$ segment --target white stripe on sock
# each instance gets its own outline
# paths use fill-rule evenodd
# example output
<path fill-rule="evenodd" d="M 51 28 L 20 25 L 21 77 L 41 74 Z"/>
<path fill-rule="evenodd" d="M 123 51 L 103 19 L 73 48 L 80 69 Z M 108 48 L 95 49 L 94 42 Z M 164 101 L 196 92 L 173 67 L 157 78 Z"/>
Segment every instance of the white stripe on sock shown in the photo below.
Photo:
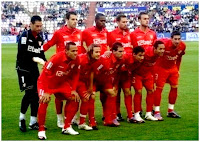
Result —
<path fill-rule="evenodd" d="M 170 109 L 174 110 L 174 104 L 168 104 L 168 109 Z"/>

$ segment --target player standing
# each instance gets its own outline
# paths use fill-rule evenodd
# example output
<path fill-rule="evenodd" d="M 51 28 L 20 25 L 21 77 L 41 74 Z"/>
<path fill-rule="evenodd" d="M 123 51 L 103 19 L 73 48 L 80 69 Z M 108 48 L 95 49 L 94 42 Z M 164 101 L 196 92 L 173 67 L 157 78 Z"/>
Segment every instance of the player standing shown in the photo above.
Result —
<path fill-rule="evenodd" d="M 46 51 L 51 47 L 55 45 L 56 45 L 56 53 L 60 52 L 65 50 L 65 47 L 66 43 L 70 42 L 74 42 L 78 48 L 78 54 L 82 53 L 82 48 L 81 44 L 82 36 L 82 32 L 78 29 L 76 28 L 77 24 L 77 15 L 76 13 L 72 11 L 73 12 L 68 12 L 65 17 L 66 22 L 67 24 L 55 32 L 51 40 L 46 43 L 43 47 L 44 51 Z M 62 101 L 57 98 L 55 98 L 56 111 L 57 115 L 57 126 L 61 128 L 63 128 L 64 125 L 62 112 L 63 106 L 63 101 Z"/>
<path fill-rule="evenodd" d="M 141 12 L 138 16 L 138 20 L 140 24 L 140 26 L 134 30 L 131 34 L 131 42 L 133 46 L 133 48 L 137 46 L 142 46 L 146 51 L 146 48 L 150 48 L 149 47 L 153 48 L 153 45 L 157 38 L 156 33 L 150 29 L 149 28 L 149 17 L 148 13 L 144 12 Z M 142 97 L 142 96 L 137 95 L 137 97 Z M 140 98 L 136 98 L 138 99 Z M 140 113 L 142 113 L 141 111 Z"/>
<path fill-rule="evenodd" d="M 88 46 L 92 44 L 92 43 L 101 45 L 101 55 L 106 51 L 108 50 L 107 41 L 107 36 L 108 32 L 106 28 L 105 27 L 106 19 L 105 15 L 101 13 L 97 13 L 95 17 L 95 22 L 96 26 L 91 27 L 84 30 L 82 34 L 82 43 L 85 48 L 85 51 L 83 51 L 84 53 L 87 52 L 88 48 Z"/>
<path fill-rule="evenodd" d="M 19 39 L 18 46 L 18 51 L 17 56 L 16 67 L 20 89 L 21 91 L 25 90 L 25 94 L 22 99 L 21 104 L 19 127 L 22 132 L 25 132 L 26 130 L 25 115 L 30 104 L 31 112 L 31 114 L 29 126 L 29 129 L 38 129 L 37 117 L 37 113 L 39 104 L 38 101 L 39 99 L 37 91 L 37 80 L 39 76 L 39 71 L 37 63 L 44 65 L 46 59 L 44 55 L 44 53 L 41 49 L 41 47 L 43 43 L 43 39 L 41 34 L 40 33 L 42 29 L 42 20 L 40 16 L 35 15 L 31 18 L 30 29 L 31 30 L 24 31 L 20 37 Z"/>
<path fill-rule="evenodd" d="M 88 51 L 88 47 L 93 43 L 93 44 L 97 44 L 101 46 L 101 55 L 105 53 L 104 52 L 108 50 L 107 40 L 107 36 L 108 32 L 106 28 L 104 27 L 106 27 L 105 22 L 106 24 L 106 19 L 105 15 L 101 13 L 97 13 L 95 16 L 95 26 L 93 26 L 84 30 L 82 33 L 82 44 L 84 48 L 82 49 L 84 49 L 83 53 L 86 53 Z M 94 116 L 94 108 L 92 107 L 95 101 L 94 99 L 90 99 L 90 103 L 91 107 L 89 107 L 89 118 L 90 126 L 95 127 L 96 127 L 96 119 L 95 121 L 93 114 Z"/>
<path fill-rule="evenodd" d="M 112 44 L 116 42 L 116 41 L 122 43 L 125 53 L 131 53 L 132 55 L 132 47 L 131 43 L 130 34 L 128 27 L 128 21 L 126 16 L 122 14 L 120 14 L 116 17 L 116 21 L 118 25 L 119 26 L 108 34 L 108 43 L 109 47 L 112 47 Z M 130 122 L 134 122 L 131 120 L 132 116 L 132 97 L 130 87 L 130 79 L 128 79 L 130 76 L 127 70 L 120 73 L 120 75 L 119 88 L 117 96 L 117 120 L 119 121 L 123 121 L 122 114 L 121 116 L 120 109 L 120 100 L 121 88 L 123 89 L 124 95 L 124 100 L 127 112 L 127 117 L 129 121 Z"/>
<path fill-rule="evenodd" d="M 140 24 L 140 26 L 134 30 L 131 34 L 131 40 L 133 47 L 133 48 L 137 46 L 141 46 L 145 49 L 150 46 L 153 48 L 153 45 L 155 41 L 157 38 L 156 33 L 150 29 L 149 28 L 149 15 L 145 12 L 141 12 L 138 16 L 138 20 Z"/>
<path fill-rule="evenodd" d="M 160 109 L 161 95 L 163 88 L 166 82 L 167 82 L 170 84 L 171 88 L 169 93 L 168 102 L 169 102 L 168 107 L 168 111 L 167 116 L 169 117 L 176 118 L 180 118 L 180 116 L 174 111 L 174 107 L 177 97 L 178 93 L 177 95 L 178 82 L 180 65 L 181 63 L 182 57 L 185 53 L 186 46 L 184 42 L 182 41 L 181 40 L 181 33 L 178 31 L 173 31 L 171 34 L 171 39 L 161 39 L 165 44 L 165 51 L 163 57 L 161 57 L 156 65 L 156 70 L 157 78 L 156 82 L 155 101 L 155 106 L 154 111 L 155 109 L 155 113 L 154 117 L 155 117 L 162 120 L 163 119 L 160 113 Z"/>

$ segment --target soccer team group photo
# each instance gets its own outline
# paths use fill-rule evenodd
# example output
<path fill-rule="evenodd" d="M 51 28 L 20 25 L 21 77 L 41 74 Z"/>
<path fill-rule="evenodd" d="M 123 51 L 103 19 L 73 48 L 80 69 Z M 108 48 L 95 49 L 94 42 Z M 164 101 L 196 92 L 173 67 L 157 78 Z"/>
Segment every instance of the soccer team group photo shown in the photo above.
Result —
<path fill-rule="evenodd" d="M 185 2 L 177 2 L 163 1 L 151 2 L 123 1 L 109 2 L 105 1 L 97 2 L 48 1 L 44 2 L 18 1 L 3 1 L 1 6 L 2 18 L 1 32 L 2 68 L 2 140 L 103 140 L 199 140 L 198 127 L 199 123 L 198 118 L 199 114 L 198 107 L 198 77 L 199 5 L 199 1 Z"/>

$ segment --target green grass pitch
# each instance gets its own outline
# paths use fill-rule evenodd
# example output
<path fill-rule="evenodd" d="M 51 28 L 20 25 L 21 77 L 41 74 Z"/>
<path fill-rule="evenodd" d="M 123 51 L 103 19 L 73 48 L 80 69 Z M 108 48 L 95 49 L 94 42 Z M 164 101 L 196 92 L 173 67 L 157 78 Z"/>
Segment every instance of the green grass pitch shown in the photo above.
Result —
<path fill-rule="evenodd" d="M 77 125 L 72 127 L 80 133 L 80 135 L 74 136 L 61 134 L 61 129 L 57 128 L 56 121 L 56 117 L 54 101 L 54 97 L 52 97 L 48 110 L 46 125 L 48 129 L 46 133 L 48 140 L 198 140 L 199 138 L 199 120 L 198 99 L 199 101 L 198 88 L 199 84 L 198 83 L 198 60 L 199 46 L 198 42 L 186 42 L 187 46 L 186 55 L 184 55 L 181 66 L 180 75 L 178 94 L 179 94 L 175 109 L 182 117 L 181 119 L 166 118 L 167 108 L 167 104 L 169 88 L 169 84 L 165 86 L 162 96 L 161 108 L 161 112 L 165 120 L 161 122 L 155 122 L 147 121 L 143 124 L 130 124 L 125 121 L 121 122 L 121 126 L 116 128 L 103 126 L 101 119 L 102 115 L 102 108 L 99 99 L 99 92 L 96 96 L 95 109 L 95 113 L 98 124 L 99 130 L 97 131 L 90 131 L 78 130 Z M 1 44 L 2 58 L 2 69 L 1 71 L 2 75 L 1 110 L 2 121 L 1 130 L 2 140 L 37 140 L 37 130 L 28 130 L 27 132 L 23 133 L 19 130 L 18 125 L 19 119 L 20 105 L 23 94 L 19 90 L 16 71 L 15 67 L 17 48 L 17 44 Z M 124 118 L 126 117 L 126 112 L 123 100 L 123 94 L 121 94 L 122 98 L 121 112 Z M 55 52 L 55 47 L 46 52 L 47 59 Z M 145 111 L 145 100 L 146 96 L 145 91 L 143 91 L 143 108 Z M 26 115 L 26 124 L 28 125 L 29 121 L 30 111 L 28 111 Z"/>

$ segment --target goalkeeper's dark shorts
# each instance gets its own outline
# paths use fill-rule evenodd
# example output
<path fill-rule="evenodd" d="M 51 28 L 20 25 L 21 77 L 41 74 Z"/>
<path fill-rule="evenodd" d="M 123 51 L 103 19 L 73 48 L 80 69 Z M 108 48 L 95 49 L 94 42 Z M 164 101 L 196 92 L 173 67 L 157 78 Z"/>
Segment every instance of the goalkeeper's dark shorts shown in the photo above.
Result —
<path fill-rule="evenodd" d="M 36 89 L 37 91 L 37 79 L 39 75 L 34 74 L 29 71 L 22 69 L 19 68 L 19 67 L 15 70 L 17 70 L 18 78 L 19 85 L 21 92 L 25 90 L 32 89 Z"/>

